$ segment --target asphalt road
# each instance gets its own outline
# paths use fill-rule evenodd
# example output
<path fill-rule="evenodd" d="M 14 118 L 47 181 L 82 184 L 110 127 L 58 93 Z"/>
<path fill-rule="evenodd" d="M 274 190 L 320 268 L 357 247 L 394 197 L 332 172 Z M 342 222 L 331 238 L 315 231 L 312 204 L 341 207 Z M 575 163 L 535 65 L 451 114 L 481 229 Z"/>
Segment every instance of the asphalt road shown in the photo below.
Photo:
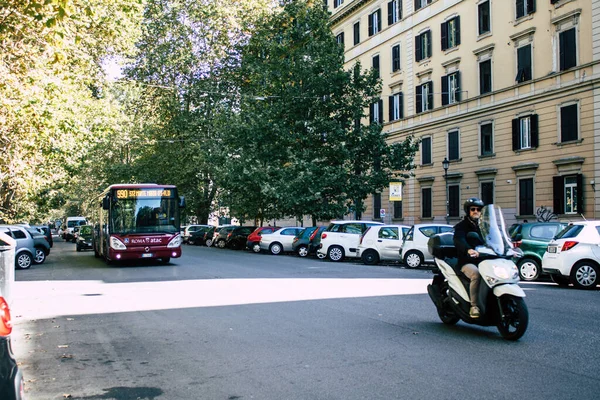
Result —
<path fill-rule="evenodd" d="M 144 400 L 183 399 L 345 399 L 598 399 L 600 362 L 600 291 L 579 291 L 546 283 L 524 284 L 530 315 L 529 330 L 519 342 L 503 341 L 496 329 L 467 325 L 445 326 L 440 322 L 425 289 L 432 275 L 428 270 L 409 270 L 396 266 L 367 266 L 351 262 L 340 263 L 203 247 L 185 246 L 183 256 L 167 265 L 149 263 L 108 267 L 91 252 L 76 253 L 74 245 L 58 240 L 45 264 L 17 273 L 13 296 L 13 348 L 25 376 L 28 399 Z"/>

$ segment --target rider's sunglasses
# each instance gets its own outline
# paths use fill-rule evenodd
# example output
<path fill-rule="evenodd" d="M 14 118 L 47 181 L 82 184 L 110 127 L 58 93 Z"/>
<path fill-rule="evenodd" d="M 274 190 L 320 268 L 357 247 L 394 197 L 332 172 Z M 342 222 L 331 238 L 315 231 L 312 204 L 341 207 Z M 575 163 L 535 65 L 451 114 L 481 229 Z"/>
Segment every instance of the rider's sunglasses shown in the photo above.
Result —
<path fill-rule="evenodd" d="M 480 212 L 481 211 L 481 207 L 471 207 L 470 210 L 472 212 L 476 211 Z"/>

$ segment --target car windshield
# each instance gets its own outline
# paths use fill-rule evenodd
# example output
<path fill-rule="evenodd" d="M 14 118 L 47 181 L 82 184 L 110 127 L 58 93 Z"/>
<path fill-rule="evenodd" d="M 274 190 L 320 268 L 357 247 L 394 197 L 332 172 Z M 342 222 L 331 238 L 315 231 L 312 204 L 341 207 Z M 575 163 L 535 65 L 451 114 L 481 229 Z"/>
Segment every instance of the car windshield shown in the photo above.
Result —
<path fill-rule="evenodd" d="M 156 232 L 173 233 L 179 232 L 179 215 L 178 210 L 179 204 L 177 199 L 173 198 L 130 198 L 128 199 L 120 199 L 112 204 L 111 215 L 111 220 L 112 232 L 125 234 L 132 233 L 152 233 Z"/>
<path fill-rule="evenodd" d="M 91 235 L 92 233 L 92 227 L 90 226 L 84 226 L 80 227 L 80 234 L 83 235 Z"/>

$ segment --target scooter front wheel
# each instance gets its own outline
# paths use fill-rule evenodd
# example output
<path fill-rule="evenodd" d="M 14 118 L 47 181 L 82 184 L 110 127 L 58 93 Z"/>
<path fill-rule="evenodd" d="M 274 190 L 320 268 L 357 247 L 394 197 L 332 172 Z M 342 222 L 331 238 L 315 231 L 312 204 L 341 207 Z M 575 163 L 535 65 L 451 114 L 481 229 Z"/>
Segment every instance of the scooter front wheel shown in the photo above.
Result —
<path fill-rule="evenodd" d="M 499 298 L 499 304 L 501 308 L 500 313 L 500 320 L 498 323 L 497 328 L 504 339 L 511 340 L 517 340 L 523 336 L 528 326 L 528 310 L 523 298 L 510 295 L 504 295 Z"/>

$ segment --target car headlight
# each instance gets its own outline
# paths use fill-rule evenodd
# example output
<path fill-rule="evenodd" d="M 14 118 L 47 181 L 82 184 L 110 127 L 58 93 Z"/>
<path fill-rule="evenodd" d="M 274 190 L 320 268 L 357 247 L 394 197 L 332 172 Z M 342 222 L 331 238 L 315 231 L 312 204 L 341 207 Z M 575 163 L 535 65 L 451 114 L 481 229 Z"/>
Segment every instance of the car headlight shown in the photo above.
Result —
<path fill-rule="evenodd" d="M 113 236 L 111 236 L 110 239 L 110 247 L 115 250 L 126 250 L 126 246 L 117 238 Z"/>
<path fill-rule="evenodd" d="M 181 236 L 179 234 L 168 243 L 167 248 L 176 248 L 181 246 L 182 240 Z"/>

